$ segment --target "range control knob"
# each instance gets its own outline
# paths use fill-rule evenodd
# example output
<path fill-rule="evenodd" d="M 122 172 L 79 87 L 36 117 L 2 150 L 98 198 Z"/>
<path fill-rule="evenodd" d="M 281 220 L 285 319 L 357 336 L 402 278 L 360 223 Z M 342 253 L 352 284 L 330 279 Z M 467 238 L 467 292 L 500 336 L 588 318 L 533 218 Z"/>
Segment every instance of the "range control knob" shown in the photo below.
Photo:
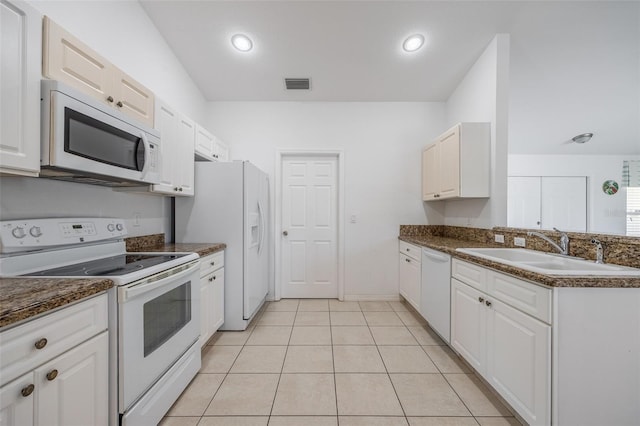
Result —
<path fill-rule="evenodd" d="M 40 227 L 36 226 L 32 226 L 34 227 L 31 227 L 29 232 L 31 236 L 35 237 L 36 238 L 41 236 L 42 235 L 42 231 Z"/>
<path fill-rule="evenodd" d="M 111 223 L 107 225 L 107 230 L 110 232 L 114 232 L 115 228 L 114 224 Z"/>
<path fill-rule="evenodd" d="M 116 226 L 116 228 L 118 231 L 122 231 L 124 227 L 123 226 L 121 223 L 118 223 Z"/>
<path fill-rule="evenodd" d="M 12 231 L 12 235 L 16 238 L 20 239 L 25 237 L 26 235 L 24 228 L 17 226 L 19 227 L 15 227 Z"/>

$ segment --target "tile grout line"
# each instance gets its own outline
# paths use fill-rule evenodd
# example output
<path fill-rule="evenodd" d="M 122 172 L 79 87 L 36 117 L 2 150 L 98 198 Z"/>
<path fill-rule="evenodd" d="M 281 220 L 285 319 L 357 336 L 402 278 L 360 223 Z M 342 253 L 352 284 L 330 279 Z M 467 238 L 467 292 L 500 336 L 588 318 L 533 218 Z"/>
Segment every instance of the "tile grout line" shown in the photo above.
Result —
<path fill-rule="evenodd" d="M 246 344 L 246 343 L 255 329 L 255 326 L 251 328 L 251 329 L 247 338 L 243 344 L 241 345 L 241 349 L 235 357 L 231 365 L 225 374 L 223 379 L 212 396 L 212 397 L 200 418 L 197 423 L 200 424 L 205 416 L 207 410 L 212 403 L 215 397 L 222 387 L 239 356 Z M 212 348 L 216 345 L 211 345 Z M 207 351 L 214 350 L 210 349 Z M 224 345 L 219 345 L 222 346 Z"/>
<path fill-rule="evenodd" d="M 409 424 L 409 420 L 408 420 L 406 412 L 401 400 L 399 397 L 398 393 L 389 373 L 388 368 L 380 351 L 379 344 L 374 339 L 375 347 L 380 357 L 384 367 L 385 367 L 385 371 L 394 391 L 394 393 L 398 401 L 404 416 L 405 421 Z M 371 331 L 369 325 L 369 332 L 373 335 Z"/>
<path fill-rule="evenodd" d="M 291 329 L 287 343 L 284 356 L 282 363 L 281 369 L 276 386 L 270 411 L 268 415 L 267 421 L 267 425 L 269 424 L 272 416 L 279 387 L 283 373 L 284 367 L 286 360 L 291 339 L 296 318 L 299 311 L 300 300 L 298 298 L 298 304 L 297 302 L 295 314 L 293 320 L 293 324 L 291 325 Z"/>

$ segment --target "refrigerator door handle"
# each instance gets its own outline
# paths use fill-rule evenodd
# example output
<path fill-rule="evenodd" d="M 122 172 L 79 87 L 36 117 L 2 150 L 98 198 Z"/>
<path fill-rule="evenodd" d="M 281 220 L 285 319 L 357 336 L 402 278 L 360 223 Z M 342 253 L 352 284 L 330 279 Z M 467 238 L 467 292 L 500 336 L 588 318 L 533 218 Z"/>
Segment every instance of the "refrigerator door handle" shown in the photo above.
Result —
<path fill-rule="evenodd" d="M 264 237 L 264 218 L 262 206 L 260 202 L 258 202 L 259 225 L 260 228 L 259 231 L 258 254 L 260 254 L 262 250 L 263 243 Z"/>

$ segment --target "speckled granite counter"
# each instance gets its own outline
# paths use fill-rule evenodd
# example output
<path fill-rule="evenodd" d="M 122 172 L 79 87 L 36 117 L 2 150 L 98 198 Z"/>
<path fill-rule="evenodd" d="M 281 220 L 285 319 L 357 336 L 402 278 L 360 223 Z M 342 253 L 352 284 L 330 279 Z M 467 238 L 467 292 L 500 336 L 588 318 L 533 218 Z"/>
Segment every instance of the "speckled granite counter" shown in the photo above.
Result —
<path fill-rule="evenodd" d="M 10 325 L 31 317 L 91 296 L 107 290 L 113 286 L 113 282 L 108 279 L 66 279 L 60 278 L 56 279 L 38 278 L 0 278 L 0 328 Z"/>
<path fill-rule="evenodd" d="M 468 254 L 457 252 L 456 248 L 505 247 L 503 245 L 460 239 L 429 235 L 413 236 L 405 236 L 401 235 L 399 239 L 406 242 L 444 252 L 460 259 L 484 266 L 524 279 L 540 284 L 552 287 L 582 287 L 605 288 L 640 288 L 640 278 L 632 277 L 581 276 L 552 276 L 540 274 L 503 264 L 491 261 Z"/>
<path fill-rule="evenodd" d="M 226 244 L 222 243 L 176 243 L 172 244 L 165 244 L 158 246 L 142 249 L 137 251 L 160 252 L 193 252 L 198 253 L 200 257 L 203 257 L 223 250 L 226 248 Z"/>
<path fill-rule="evenodd" d="M 130 252 L 195 252 L 201 257 L 218 252 L 226 248 L 226 244 L 222 243 L 165 243 L 164 238 L 164 234 L 151 234 L 153 235 L 125 238 L 126 250 Z"/>

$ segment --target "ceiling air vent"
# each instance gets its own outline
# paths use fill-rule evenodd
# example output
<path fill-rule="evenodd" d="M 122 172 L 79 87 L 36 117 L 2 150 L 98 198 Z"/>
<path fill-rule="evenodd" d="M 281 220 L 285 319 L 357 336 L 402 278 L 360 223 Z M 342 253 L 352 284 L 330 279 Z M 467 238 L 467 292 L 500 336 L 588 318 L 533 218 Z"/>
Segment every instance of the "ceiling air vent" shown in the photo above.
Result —
<path fill-rule="evenodd" d="M 285 78 L 285 85 L 287 90 L 310 90 L 310 78 Z"/>

